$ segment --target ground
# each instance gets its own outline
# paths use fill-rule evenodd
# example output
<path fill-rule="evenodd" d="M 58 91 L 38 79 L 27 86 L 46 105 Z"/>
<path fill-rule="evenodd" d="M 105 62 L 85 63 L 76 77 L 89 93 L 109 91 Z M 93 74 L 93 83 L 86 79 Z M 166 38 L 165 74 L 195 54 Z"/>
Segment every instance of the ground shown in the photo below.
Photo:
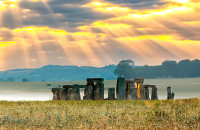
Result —
<path fill-rule="evenodd" d="M 118 100 L 112 101 L 20 101 L 14 102 L 4 101 L 0 101 L 0 129 L 89 129 L 93 128 L 110 129 L 138 129 L 136 128 L 145 129 L 151 129 L 155 128 L 162 129 L 200 129 L 200 100 L 196 98 L 190 99 L 171 100 L 139 101 L 122 101 Z"/>

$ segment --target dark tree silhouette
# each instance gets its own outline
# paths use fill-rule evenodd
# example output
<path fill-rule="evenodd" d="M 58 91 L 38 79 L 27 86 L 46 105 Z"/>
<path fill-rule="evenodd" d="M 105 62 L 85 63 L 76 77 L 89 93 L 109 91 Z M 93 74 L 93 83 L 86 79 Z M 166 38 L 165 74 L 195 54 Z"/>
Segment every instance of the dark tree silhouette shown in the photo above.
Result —
<path fill-rule="evenodd" d="M 120 61 L 118 65 L 117 64 L 117 68 L 114 70 L 114 74 L 120 76 L 122 76 L 128 79 L 130 79 L 134 77 L 134 61 L 129 59 L 130 60 L 124 60 Z"/>
<path fill-rule="evenodd" d="M 188 58 L 187 60 L 183 60 L 178 63 L 178 73 L 179 77 L 190 77 L 192 73 L 192 63 Z"/>
<path fill-rule="evenodd" d="M 162 62 L 162 70 L 163 76 L 169 77 L 167 76 L 177 77 L 177 62 L 175 61 L 166 61 Z"/>
<path fill-rule="evenodd" d="M 24 79 L 23 77 L 22 82 L 28 82 L 29 80 L 25 78 Z"/>

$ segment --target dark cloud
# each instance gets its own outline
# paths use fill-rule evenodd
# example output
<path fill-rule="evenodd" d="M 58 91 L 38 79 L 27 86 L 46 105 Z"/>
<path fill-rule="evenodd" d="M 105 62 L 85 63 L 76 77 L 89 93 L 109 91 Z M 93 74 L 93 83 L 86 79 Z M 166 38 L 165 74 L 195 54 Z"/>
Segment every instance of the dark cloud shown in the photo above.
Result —
<path fill-rule="evenodd" d="M 23 19 L 23 25 L 26 26 L 44 26 L 44 25 L 52 27 L 61 27 L 70 28 L 73 30 L 72 28 L 76 28 L 76 27 L 91 23 L 97 20 L 103 20 L 114 16 L 106 14 L 99 13 L 101 12 L 96 12 L 90 8 L 85 7 L 81 7 L 81 5 L 82 5 L 92 1 L 88 0 L 80 0 L 72 1 L 66 0 L 56 1 L 51 0 L 47 2 L 47 5 L 40 1 L 35 2 L 31 1 L 26 1 L 24 0 L 18 3 L 21 9 L 27 9 L 31 10 L 31 14 L 26 14 L 25 13 L 26 17 L 21 19 Z"/>
<path fill-rule="evenodd" d="M 3 11 L 2 14 L 2 18 L 3 24 L 2 22 L 3 25 L 2 26 L 6 28 L 10 28 L 8 29 L 12 28 L 15 28 L 16 26 L 14 19 L 15 15 L 14 17 L 13 14 L 11 10 L 5 10 L 7 11 Z"/>
<path fill-rule="evenodd" d="M 106 1 L 121 5 L 122 6 L 131 8 L 136 9 L 153 9 L 158 7 L 159 5 L 159 7 L 166 4 L 168 2 L 165 2 L 161 0 L 106 0 Z"/>

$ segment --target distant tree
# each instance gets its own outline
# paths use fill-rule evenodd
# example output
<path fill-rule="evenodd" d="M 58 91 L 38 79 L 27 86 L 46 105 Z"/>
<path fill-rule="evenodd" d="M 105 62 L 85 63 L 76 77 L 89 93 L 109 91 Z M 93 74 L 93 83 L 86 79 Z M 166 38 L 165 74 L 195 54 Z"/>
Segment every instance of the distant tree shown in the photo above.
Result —
<path fill-rule="evenodd" d="M 178 76 L 181 77 L 191 77 L 190 74 L 191 76 L 192 65 L 191 61 L 188 59 L 186 60 L 181 60 L 178 64 Z"/>
<path fill-rule="evenodd" d="M 163 76 L 167 76 L 168 78 L 168 76 L 173 77 L 177 77 L 177 62 L 175 61 L 165 61 L 163 62 L 162 63 L 162 72 Z"/>
<path fill-rule="evenodd" d="M 130 79 L 134 77 L 134 61 L 129 59 L 130 60 L 121 60 L 117 66 L 118 67 L 114 70 L 114 74 L 120 76 L 122 76 L 128 79 Z"/>
<path fill-rule="evenodd" d="M 155 78 L 163 76 L 162 75 L 162 69 L 161 65 L 157 66 L 151 66 L 145 65 L 141 67 L 140 65 L 140 67 L 136 67 L 134 68 L 134 72 L 136 77 L 151 78 Z"/>
<path fill-rule="evenodd" d="M 22 82 L 28 82 L 29 80 L 25 78 L 24 79 L 23 77 Z"/>
<path fill-rule="evenodd" d="M 197 77 L 200 76 L 200 60 L 196 59 L 192 61 L 191 64 L 192 64 L 191 67 L 192 75 L 193 77 Z"/>

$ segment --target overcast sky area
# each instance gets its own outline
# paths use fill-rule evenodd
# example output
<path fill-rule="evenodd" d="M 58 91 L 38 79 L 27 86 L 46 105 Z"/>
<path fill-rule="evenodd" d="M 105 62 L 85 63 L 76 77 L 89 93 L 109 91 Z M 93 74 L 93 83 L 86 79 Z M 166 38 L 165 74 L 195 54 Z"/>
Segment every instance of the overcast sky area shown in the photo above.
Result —
<path fill-rule="evenodd" d="M 23 68 L 36 68 L 51 64 L 56 65 L 94 66 L 99 67 L 111 64 L 116 64 L 123 59 L 130 59 L 134 60 L 136 65 L 159 65 L 165 60 L 174 60 L 179 61 L 185 59 L 200 59 L 200 0 L 0 0 L 0 70 L 16 69 Z"/>

